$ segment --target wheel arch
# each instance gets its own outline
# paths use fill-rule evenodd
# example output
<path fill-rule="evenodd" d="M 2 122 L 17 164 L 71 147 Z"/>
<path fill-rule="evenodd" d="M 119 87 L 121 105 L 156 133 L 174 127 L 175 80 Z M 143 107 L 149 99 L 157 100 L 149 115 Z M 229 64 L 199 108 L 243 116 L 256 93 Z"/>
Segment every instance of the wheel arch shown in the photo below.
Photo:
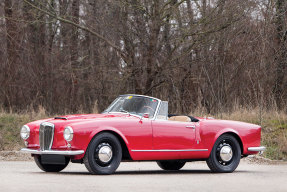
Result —
<path fill-rule="evenodd" d="M 234 137 L 238 142 L 240 146 L 241 150 L 241 156 L 243 153 L 243 144 L 242 140 L 237 132 L 229 130 L 230 131 L 228 131 L 218 134 L 214 142 L 213 141 L 213 145 L 214 145 L 216 141 L 220 136 L 225 135 L 230 135 Z"/>
<path fill-rule="evenodd" d="M 90 144 L 93 139 L 98 135 L 102 133 L 109 133 L 115 136 L 119 141 L 121 145 L 122 151 L 122 160 L 132 160 L 131 156 L 130 155 L 128 147 L 128 143 L 126 139 L 121 133 L 119 133 L 116 131 L 109 129 L 105 129 L 107 130 L 103 130 L 96 132 L 98 133 L 94 133 L 89 142 L 88 146 L 88 148 Z"/>

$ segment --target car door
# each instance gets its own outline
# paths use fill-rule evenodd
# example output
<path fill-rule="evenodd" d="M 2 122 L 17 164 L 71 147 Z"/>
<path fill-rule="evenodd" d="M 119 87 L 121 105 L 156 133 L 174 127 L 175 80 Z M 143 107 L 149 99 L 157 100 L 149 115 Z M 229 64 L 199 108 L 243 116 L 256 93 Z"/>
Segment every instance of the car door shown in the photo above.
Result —
<path fill-rule="evenodd" d="M 193 122 L 182 122 L 178 121 L 160 120 L 152 120 L 153 136 L 153 150 L 159 152 L 158 155 L 159 158 L 169 159 L 171 158 L 175 159 L 184 157 L 188 158 L 196 144 L 195 140 L 196 136 L 196 129 L 197 123 Z"/>
<path fill-rule="evenodd" d="M 190 149 L 194 146 L 195 142 L 195 134 L 196 124 L 193 122 L 167 121 L 169 120 L 154 120 L 153 122 L 152 120 L 153 136 L 153 148 L 156 149 L 168 149 L 181 150 Z"/>

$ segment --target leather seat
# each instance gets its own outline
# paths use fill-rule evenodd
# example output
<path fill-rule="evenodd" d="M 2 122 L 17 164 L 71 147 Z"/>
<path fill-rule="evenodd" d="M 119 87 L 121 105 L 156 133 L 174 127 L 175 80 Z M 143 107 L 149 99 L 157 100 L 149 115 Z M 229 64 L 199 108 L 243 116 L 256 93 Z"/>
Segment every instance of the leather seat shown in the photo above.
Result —
<path fill-rule="evenodd" d="M 191 119 L 187 116 L 173 116 L 169 118 L 168 119 L 168 120 L 175 121 L 190 122 L 191 122 Z"/>

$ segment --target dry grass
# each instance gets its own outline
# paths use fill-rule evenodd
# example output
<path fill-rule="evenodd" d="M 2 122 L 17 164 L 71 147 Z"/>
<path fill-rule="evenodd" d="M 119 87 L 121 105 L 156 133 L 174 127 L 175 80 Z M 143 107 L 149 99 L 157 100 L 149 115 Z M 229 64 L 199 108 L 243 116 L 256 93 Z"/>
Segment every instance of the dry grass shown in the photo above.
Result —
<path fill-rule="evenodd" d="M 0 115 L 0 150 L 18 150 L 23 146 L 23 142 L 19 135 L 20 131 L 20 128 L 25 124 L 31 121 L 39 119 L 47 118 L 48 116 L 45 109 L 44 108 L 40 106 L 37 111 L 28 112 L 20 113 L 22 114 L 11 113 L 13 112 L 8 113 L 1 110 Z"/>
<path fill-rule="evenodd" d="M 238 108 L 234 111 L 229 113 L 222 113 L 215 115 L 204 115 L 204 112 L 198 110 L 191 115 L 200 116 L 212 116 L 216 118 L 234 120 L 247 122 L 257 124 L 262 126 L 262 145 L 267 146 L 267 150 L 264 154 L 265 157 L 272 159 L 283 160 L 287 160 L 287 114 L 282 112 L 274 111 L 262 111 L 258 109 L 246 109 Z M 48 116 L 45 109 L 43 107 L 39 107 L 38 111 L 26 112 L 20 114 L 12 113 L 8 113 L 0 110 L 0 150 L 18 150 L 24 145 L 19 135 L 19 133 L 21 126 L 28 122 L 39 119 L 47 118 Z M 97 112 L 96 108 L 92 111 Z"/>

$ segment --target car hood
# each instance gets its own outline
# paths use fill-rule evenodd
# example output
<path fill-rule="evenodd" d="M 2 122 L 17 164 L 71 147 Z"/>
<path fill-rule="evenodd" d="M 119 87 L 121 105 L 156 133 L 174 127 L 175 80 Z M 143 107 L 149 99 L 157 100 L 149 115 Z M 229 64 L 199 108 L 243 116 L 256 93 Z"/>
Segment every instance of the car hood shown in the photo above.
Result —
<path fill-rule="evenodd" d="M 97 121 L 101 120 L 102 121 L 109 120 L 112 118 L 120 118 L 127 117 L 131 116 L 129 114 L 119 113 L 106 113 L 104 114 L 80 114 L 72 115 L 58 116 L 54 118 L 49 120 L 49 122 L 56 124 L 57 124 L 60 122 L 66 122 L 63 124 L 68 124 L 73 123 L 91 121 Z"/>
<path fill-rule="evenodd" d="M 53 118 L 38 120 L 27 124 L 30 128 L 33 127 L 39 127 L 41 123 L 45 122 L 49 122 L 54 124 L 57 127 L 61 127 L 70 124 L 78 123 L 80 122 L 97 121 L 102 120 L 100 121 L 109 120 L 112 118 L 121 118 L 125 117 L 136 118 L 128 114 L 120 113 L 106 113 L 104 114 L 80 114 L 70 115 L 58 116 Z"/>
<path fill-rule="evenodd" d="M 116 114 L 107 113 L 105 114 L 78 114 L 72 115 L 58 116 L 53 119 L 58 120 L 87 120 L 103 118 L 112 118 L 126 116 L 127 114 L 120 113 Z"/>

